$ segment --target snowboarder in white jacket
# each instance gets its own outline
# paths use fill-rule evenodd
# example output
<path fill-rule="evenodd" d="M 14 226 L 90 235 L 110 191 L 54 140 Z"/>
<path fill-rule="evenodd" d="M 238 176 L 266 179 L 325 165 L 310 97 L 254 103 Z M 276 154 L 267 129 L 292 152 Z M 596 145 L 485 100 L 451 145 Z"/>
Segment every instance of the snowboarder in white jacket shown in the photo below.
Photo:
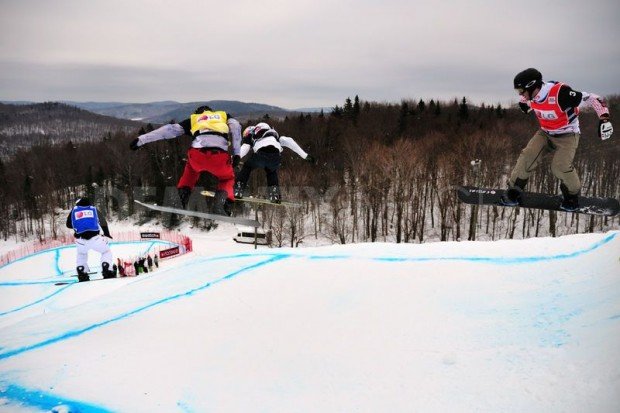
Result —
<path fill-rule="evenodd" d="M 241 158 L 245 157 L 252 149 L 252 154 L 248 160 L 244 162 L 243 166 L 237 175 L 234 191 L 235 197 L 239 199 L 244 197 L 251 171 L 257 168 L 263 168 L 266 173 L 268 192 L 268 199 L 273 203 L 281 203 L 281 192 L 279 186 L 278 170 L 281 164 L 281 153 L 284 147 L 291 149 L 303 159 L 311 163 L 315 164 L 316 160 L 299 146 L 293 138 L 285 136 L 280 136 L 276 130 L 266 123 L 262 122 L 256 125 L 252 125 L 245 128 L 243 134 L 243 143 L 241 147 L 240 154 Z"/>

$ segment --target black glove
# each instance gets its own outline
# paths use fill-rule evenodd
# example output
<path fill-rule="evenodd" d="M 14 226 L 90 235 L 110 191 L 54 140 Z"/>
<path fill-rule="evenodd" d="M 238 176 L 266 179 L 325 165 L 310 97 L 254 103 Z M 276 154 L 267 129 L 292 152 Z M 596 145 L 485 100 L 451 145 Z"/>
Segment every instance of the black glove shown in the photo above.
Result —
<path fill-rule="evenodd" d="M 306 158 L 304 159 L 308 162 L 314 165 L 318 164 L 317 163 L 317 160 L 312 155 L 308 154 Z"/>
<path fill-rule="evenodd" d="M 237 168 L 237 167 L 239 164 L 241 159 L 240 155 L 234 155 L 232 159 L 232 164 L 233 168 Z"/>
<path fill-rule="evenodd" d="M 139 138 L 135 138 L 129 145 L 130 149 L 135 151 L 135 150 L 139 149 Z"/>
<path fill-rule="evenodd" d="M 519 102 L 519 107 L 523 113 L 527 114 L 532 110 L 530 106 L 523 102 Z"/>
<path fill-rule="evenodd" d="M 613 127 L 610 121 L 606 118 L 607 119 L 600 119 L 599 122 L 599 126 L 598 133 L 599 137 L 603 140 L 609 139 L 612 136 L 613 132 Z"/>

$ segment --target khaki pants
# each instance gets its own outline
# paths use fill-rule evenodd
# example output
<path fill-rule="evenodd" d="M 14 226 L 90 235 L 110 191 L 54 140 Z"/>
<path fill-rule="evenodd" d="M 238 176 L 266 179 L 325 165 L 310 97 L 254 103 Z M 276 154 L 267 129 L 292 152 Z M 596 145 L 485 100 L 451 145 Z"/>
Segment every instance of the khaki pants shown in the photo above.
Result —
<path fill-rule="evenodd" d="M 570 194 L 576 194 L 580 191 L 581 183 L 577 172 L 573 166 L 573 160 L 579 143 L 580 135 L 576 133 L 568 133 L 560 135 L 550 135 L 539 129 L 530 140 L 528 144 L 522 151 L 510 177 L 510 185 L 513 186 L 517 178 L 523 179 L 527 179 L 540 163 L 545 155 L 549 153 L 553 153 L 551 165 L 551 171 L 567 188 Z"/>

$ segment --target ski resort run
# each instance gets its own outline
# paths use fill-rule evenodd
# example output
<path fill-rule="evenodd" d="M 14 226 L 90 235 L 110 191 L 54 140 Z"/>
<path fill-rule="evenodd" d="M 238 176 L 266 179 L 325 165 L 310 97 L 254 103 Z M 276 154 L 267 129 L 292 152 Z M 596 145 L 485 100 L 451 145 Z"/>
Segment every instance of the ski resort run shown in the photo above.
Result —
<path fill-rule="evenodd" d="M 212 232 L 191 234 L 194 251 L 161 263 L 159 270 L 133 277 L 57 285 L 59 281 L 69 281 L 75 253 L 72 247 L 59 247 L 33 254 L 0 268 L 0 412 L 190 412 L 223 411 L 315 412 L 319 411 L 402 412 L 615 412 L 620 404 L 620 232 L 520 240 L 410 244 L 377 243 L 277 250 L 234 242 L 237 230 L 225 223 Z M 115 256 L 140 255 L 152 250 L 160 241 L 120 242 L 110 243 Z"/>

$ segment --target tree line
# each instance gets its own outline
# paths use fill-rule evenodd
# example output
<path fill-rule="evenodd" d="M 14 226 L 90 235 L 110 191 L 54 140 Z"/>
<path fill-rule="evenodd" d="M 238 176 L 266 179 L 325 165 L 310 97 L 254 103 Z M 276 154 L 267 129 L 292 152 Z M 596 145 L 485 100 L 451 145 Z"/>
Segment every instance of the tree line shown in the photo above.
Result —
<path fill-rule="evenodd" d="M 276 245 L 298 245 L 310 237 L 327 237 L 338 243 L 387 241 L 400 242 L 423 242 L 428 239 L 445 240 L 495 239 L 566 234 L 619 228 L 620 219 L 510 208 L 469 206 L 457 202 L 454 186 L 464 184 L 503 188 L 520 151 L 538 127 L 533 115 L 525 115 L 515 108 L 505 108 L 500 105 L 470 105 L 465 97 L 451 101 L 404 100 L 399 103 L 362 102 L 356 95 L 328 113 L 298 114 L 278 119 L 265 116 L 244 123 L 268 122 L 283 135 L 291 136 L 320 162 L 315 166 L 307 164 L 289 151 L 284 150 L 280 180 L 284 197 L 302 203 L 299 209 L 263 207 L 261 211 L 263 224 L 272 229 Z M 133 199 L 138 196 L 152 202 L 174 204 L 176 195 L 174 188 L 182 172 L 191 137 L 153 143 L 136 152 L 129 151 L 128 145 L 132 138 L 154 126 L 148 125 L 141 131 L 108 133 L 103 140 L 86 144 L 71 142 L 59 145 L 37 144 L 0 163 L 0 230 L 4 239 L 13 235 L 53 237 L 64 222 L 55 222 L 54 213 L 70 206 L 77 195 L 90 193 L 107 213 L 121 219 L 132 215 L 144 220 L 153 219 L 157 214 L 133 209 Z M 597 136 L 598 121 L 594 112 L 581 115 L 582 136 L 575 163 L 583 182 L 583 195 L 619 197 L 620 156 L 617 136 L 602 142 Z M 531 178 L 528 191 L 560 193 L 547 161 Z M 266 186 L 264 172 L 255 171 L 249 184 L 257 192 Z M 618 118 L 618 96 L 609 99 L 612 121 Z M 161 218 L 166 226 L 173 227 L 179 223 L 179 216 L 168 215 Z M 204 175 L 198 186 L 214 188 L 214 179 Z M 474 158 L 482 161 L 478 168 L 469 164 Z M 238 214 L 250 207 L 239 205 Z M 196 203 L 205 202 L 195 193 Z"/>

